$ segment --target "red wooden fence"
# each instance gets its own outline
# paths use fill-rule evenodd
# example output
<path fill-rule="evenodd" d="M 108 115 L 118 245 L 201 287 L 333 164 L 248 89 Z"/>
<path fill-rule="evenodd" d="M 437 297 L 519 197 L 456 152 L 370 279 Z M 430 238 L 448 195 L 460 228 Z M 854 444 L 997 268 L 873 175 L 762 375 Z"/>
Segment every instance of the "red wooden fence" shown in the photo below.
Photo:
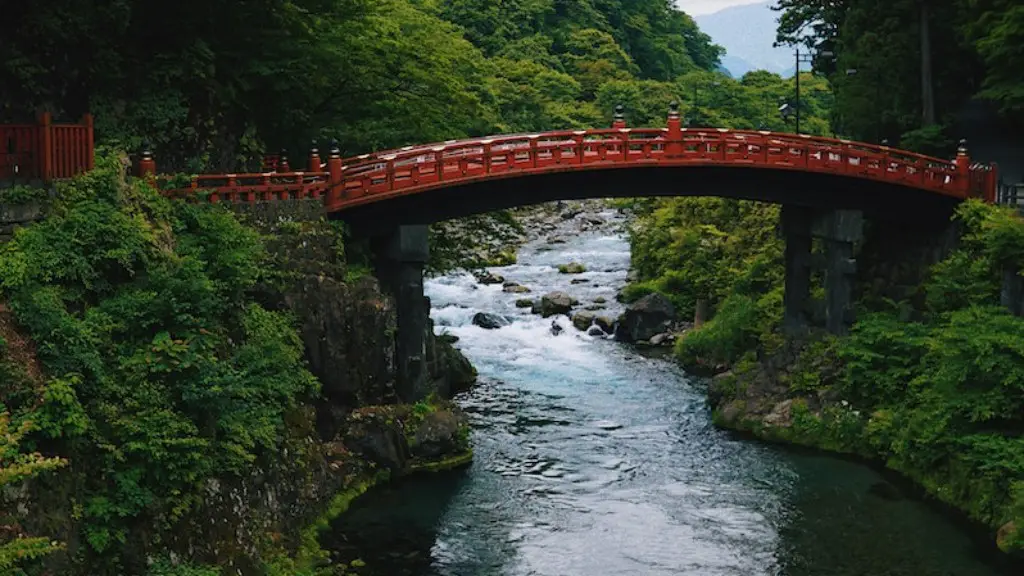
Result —
<path fill-rule="evenodd" d="M 72 177 L 92 169 L 94 165 L 93 119 L 91 115 L 85 115 L 80 124 L 53 124 L 50 113 L 42 113 L 36 124 L 14 125 L 0 125 L 0 180 L 10 179 L 23 180 L 40 180 L 47 182 L 57 179 Z"/>

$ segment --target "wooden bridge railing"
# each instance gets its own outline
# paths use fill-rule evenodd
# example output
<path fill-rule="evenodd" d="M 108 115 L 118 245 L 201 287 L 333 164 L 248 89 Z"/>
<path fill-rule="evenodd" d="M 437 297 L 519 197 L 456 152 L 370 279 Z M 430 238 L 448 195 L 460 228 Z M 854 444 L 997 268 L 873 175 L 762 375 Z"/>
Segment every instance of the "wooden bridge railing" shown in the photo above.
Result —
<path fill-rule="evenodd" d="M 746 130 L 683 128 L 677 108 L 673 106 L 666 128 L 629 129 L 618 115 L 612 129 L 565 131 L 471 139 L 416 146 L 342 159 L 335 147 L 324 164 L 317 149 L 312 152 L 306 172 L 291 172 L 284 154 L 264 161 L 280 171 L 257 174 L 197 176 L 188 189 L 176 190 L 173 194 L 205 194 L 213 201 L 305 197 L 324 198 L 329 212 L 435 188 L 518 175 L 635 166 L 703 166 L 764 168 L 844 175 L 918 188 L 957 198 L 979 197 L 994 203 L 997 184 L 995 165 L 971 164 L 963 141 L 954 160 L 945 160 L 877 145 L 821 137 Z"/>
<path fill-rule="evenodd" d="M 0 125 L 0 180 L 40 180 L 47 182 L 57 179 L 72 177 L 92 169 L 94 164 L 93 118 L 87 114 L 79 124 L 53 124 L 50 113 L 42 113 L 36 124 L 12 125 Z"/>

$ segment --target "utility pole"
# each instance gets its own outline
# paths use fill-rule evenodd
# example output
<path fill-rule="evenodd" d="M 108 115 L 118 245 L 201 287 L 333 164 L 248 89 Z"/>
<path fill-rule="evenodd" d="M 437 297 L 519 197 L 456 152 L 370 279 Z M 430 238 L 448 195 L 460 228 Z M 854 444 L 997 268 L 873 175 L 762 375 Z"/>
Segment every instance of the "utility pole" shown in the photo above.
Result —
<path fill-rule="evenodd" d="M 928 0 L 919 0 L 920 29 L 922 103 L 923 127 L 936 123 L 936 119 L 932 72 L 932 60 L 930 36 L 930 16 L 928 4 Z"/>
<path fill-rule="evenodd" d="M 801 55 L 798 48 L 795 53 L 795 88 L 796 104 L 795 127 L 795 131 L 798 136 L 801 132 L 800 126 L 801 116 L 801 106 L 800 83 L 800 73 Z"/>

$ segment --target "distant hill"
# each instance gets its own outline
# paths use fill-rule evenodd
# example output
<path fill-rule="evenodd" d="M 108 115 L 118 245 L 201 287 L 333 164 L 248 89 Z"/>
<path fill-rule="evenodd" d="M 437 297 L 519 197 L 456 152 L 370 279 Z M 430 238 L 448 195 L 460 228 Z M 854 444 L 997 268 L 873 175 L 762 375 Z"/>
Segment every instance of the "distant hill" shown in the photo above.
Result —
<path fill-rule="evenodd" d="M 722 58 L 722 63 L 737 79 L 750 70 L 761 69 L 785 75 L 792 75 L 794 66 L 792 49 L 784 47 L 776 48 L 772 47 L 776 34 L 778 12 L 771 11 L 770 6 L 775 2 L 768 1 L 763 3 L 732 7 L 710 14 L 694 17 L 701 30 L 711 36 L 714 42 L 724 47 L 728 53 Z"/>

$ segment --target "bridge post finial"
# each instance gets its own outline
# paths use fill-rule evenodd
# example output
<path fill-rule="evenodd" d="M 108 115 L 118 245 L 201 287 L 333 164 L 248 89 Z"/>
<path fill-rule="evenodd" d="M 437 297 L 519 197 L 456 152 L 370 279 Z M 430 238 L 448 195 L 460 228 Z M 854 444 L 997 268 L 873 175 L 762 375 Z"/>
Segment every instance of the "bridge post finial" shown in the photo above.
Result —
<path fill-rule="evenodd" d="M 965 195 L 970 194 L 970 188 L 971 184 L 970 180 L 971 163 L 968 151 L 966 139 L 961 139 L 958 144 L 957 153 L 955 160 L 956 171 L 961 177 L 961 187 Z"/>
<path fill-rule="evenodd" d="M 613 118 L 613 123 L 612 127 L 615 129 L 622 129 L 627 127 L 625 119 L 625 110 L 623 105 L 620 104 L 615 107 L 615 112 Z"/>
<path fill-rule="evenodd" d="M 343 184 L 343 162 L 337 139 L 331 141 L 327 165 L 329 176 L 329 185 L 327 193 L 327 206 L 328 210 L 337 205 L 342 200 Z"/>
<path fill-rule="evenodd" d="M 684 150 L 682 138 L 682 123 L 679 108 L 679 102 L 674 100 L 670 103 L 667 124 L 667 141 L 665 145 L 665 151 L 667 156 L 681 156 Z"/>
<path fill-rule="evenodd" d="M 152 147 L 148 141 L 143 141 L 136 169 L 136 174 L 138 177 L 151 178 L 155 176 L 156 170 L 155 160 L 152 151 Z"/>
<path fill-rule="evenodd" d="M 280 151 L 277 171 L 280 173 L 285 173 L 291 171 L 287 155 L 287 150 L 283 148 Z"/>
<path fill-rule="evenodd" d="M 308 170 L 310 172 L 319 172 L 322 167 L 317 141 L 314 139 L 311 143 Z"/>

